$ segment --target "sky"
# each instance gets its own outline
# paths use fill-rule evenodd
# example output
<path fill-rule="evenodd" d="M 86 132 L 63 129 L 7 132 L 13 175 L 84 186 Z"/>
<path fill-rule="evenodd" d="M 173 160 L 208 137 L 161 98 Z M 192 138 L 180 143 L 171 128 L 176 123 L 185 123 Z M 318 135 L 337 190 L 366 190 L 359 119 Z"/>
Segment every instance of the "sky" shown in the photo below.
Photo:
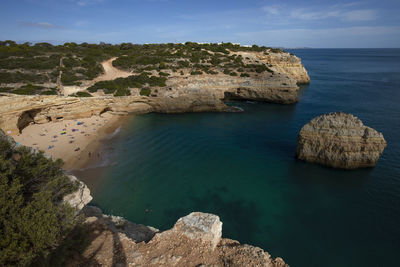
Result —
<path fill-rule="evenodd" d="M 301 47 L 324 48 L 400 48 L 400 0 L 333 1 L 315 0 L 202 0 L 195 1 L 189 0 L 0 0 L 0 40 L 13 40 L 19 42 L 48 42 L 56 44 L 67 42 L 110 43 L 163 43 L 170 42 L 177 43 L 189 41 L 198 42 L 228 42 L 252 45 L 253 44 L 288 48 Z"/>

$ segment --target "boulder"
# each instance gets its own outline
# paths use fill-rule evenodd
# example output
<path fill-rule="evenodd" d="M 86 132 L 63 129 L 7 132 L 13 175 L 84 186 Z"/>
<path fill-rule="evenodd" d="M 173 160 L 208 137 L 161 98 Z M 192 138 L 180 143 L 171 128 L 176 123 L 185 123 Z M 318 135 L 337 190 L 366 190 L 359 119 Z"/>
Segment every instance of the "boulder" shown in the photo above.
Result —
<path fill-rule="evenodd" d="M 297 157 L 302 160 L 309 162 L 316 163 L 336 168 L 351 169 L 376 166 L 375 165 L 387 144 L 382 134 L 371 128 L 364 125 L 361 120 L 352 115 L 341 112 L 337 112 L 319 116 L 313 119 L 302 128 L 299 134 L 297 142 Z"/>

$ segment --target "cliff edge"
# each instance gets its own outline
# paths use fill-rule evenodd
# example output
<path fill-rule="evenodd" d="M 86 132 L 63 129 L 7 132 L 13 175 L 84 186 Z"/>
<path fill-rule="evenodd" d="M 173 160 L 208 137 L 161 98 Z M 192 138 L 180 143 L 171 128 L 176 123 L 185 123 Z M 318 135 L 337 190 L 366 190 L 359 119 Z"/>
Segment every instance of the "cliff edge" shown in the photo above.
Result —
<path fill-rule="evenodd" d="M 86 216 L 85 224 L 87 233 L 85 242 L 90 243 L 83 252 L 69 261 L 68 266 L 196 266 L 255 266 L 288 267 L 281 258 L 272 259 L 271 255 L 259 248 L 248 245 L 241 245 L 239 242 L 221 237 L 222 233 L 222 223 L 217 215 L 198 212 L 193 212 L 186 216 L 179 219 L 171 229 L 161 232 L 156 229 L 142 225 L 137 225 L 127 221 L 120 217 L 103 215 L 99 208 L 87 206 L 83 210 Z"/>

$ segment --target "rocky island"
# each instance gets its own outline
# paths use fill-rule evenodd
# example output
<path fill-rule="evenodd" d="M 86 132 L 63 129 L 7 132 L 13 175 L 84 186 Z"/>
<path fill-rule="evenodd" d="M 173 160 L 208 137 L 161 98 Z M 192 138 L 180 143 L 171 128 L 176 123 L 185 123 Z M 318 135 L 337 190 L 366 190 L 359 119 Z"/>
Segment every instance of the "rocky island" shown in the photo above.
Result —
<path fill-rule="evenodd" d="M 350 169 L 375 166 L 386 145 L 386 142 L 382 134 L 371 128 L 364 125 L 361 120 L 352 115 L 341 112 L 337 112 L 319 116 L 313 119 L 302 128 L 299 134 L 297 144 L 297 157 L 302 160 L 310 162 L 317 163 L 335 168 Z"/>

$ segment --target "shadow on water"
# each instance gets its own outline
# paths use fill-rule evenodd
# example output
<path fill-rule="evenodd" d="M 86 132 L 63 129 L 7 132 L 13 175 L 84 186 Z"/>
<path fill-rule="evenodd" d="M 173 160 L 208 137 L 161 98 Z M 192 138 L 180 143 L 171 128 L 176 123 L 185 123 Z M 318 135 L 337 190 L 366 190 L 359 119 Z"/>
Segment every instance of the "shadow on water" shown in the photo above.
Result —
<path fill-rule="evenodd" d="M 315 185 L 322 185 L 326 186 L 330 188 L 356 188 L 360 187 L 369 181 L 370 177 L 373 172 L 373 168 L 369 168 L 350 170 L 337 169 L 303 161 L 298 159 L 294 159 L 294 163 L 289 165 L 289 177 L 293 177 L 291 178 L 299 184 L 306 185 L 314 184 Z"/>
<path fill-rule="evenodd" d="M 260 230 L 256 223 L 262 214 L 257 207 L 256 203 L 237 198 L 228 199 L 222 195 L 227 196 L 228 189 L 225 187 L 221 187 L 214 190 L 207 190 L 202 196 L 192 196 L 185 204 L 186 207 L 172 208 L 165 211 L 164 214 L 167 220 L 170 220 L 169 224 L 173 224 L 173 221 L 194 211 L 199 211 L 209 213 L 218 214 L 222 222 L 231 222 L 223 226 L 223 233 L 229 233 L 229 238 L 240 240 L 250 240 L 255 237 Z M 245 225 L 246 231 L 242 230 Z"/>

